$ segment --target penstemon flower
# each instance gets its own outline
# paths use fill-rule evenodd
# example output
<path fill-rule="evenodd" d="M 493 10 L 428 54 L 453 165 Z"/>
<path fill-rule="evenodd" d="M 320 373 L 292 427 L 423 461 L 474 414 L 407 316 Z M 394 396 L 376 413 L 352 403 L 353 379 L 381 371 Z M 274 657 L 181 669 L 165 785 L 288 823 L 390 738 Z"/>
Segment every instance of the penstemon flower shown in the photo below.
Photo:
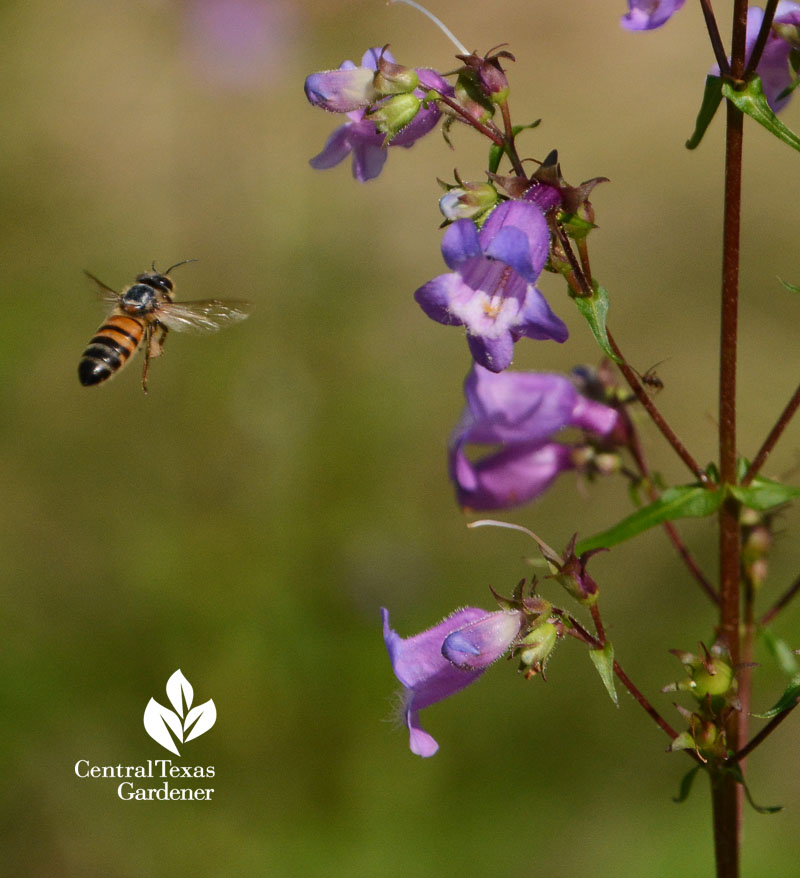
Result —
<path fill-rule="evenodd" d="M 515 200 L 505 202 L 492 210 L 479 232 L 470 219 L 459 219 L 445 230 L 441 247 L 443 258 L 452 271 L 437 277 L 416 290 L 415 299 L 429 317 L 445 325 L 465 325 L 469 348 L 476 363 L 494 372 L 500 372 L 512 364 L 514 343 L 522 337 L 563 342 L 568 338 L 567 326 L 555 314 L 535 284 L 547 260 L 550 238 L 547 222 L 541 210 L 533 202 Z"/>
<path fill-rule="evenodd" d="M 438 751 L 438 743 L 420 724 L 419 711 L 456 693 L 478 679 L 487 667 L 507 652 L 525 623 L 525 614 L 514 610 L 489 612 L 476 607 L 467 607 L 453 613 L 435 626 L 409 638 L 402 638 L 389 627 L 389 612 L 382 608 L 384 640 L 395 674 L 404 687 L 402 710 L 405 723 L 409 730 L 409 745 L 412 752 L 423 757 L 433 756 Z"/>
<path fill-rule="evenodd" d="M 473 509 L 503 509 L 523 504 L 541 495 L 561 472 L 576 468 L 578 457 L 573 446 L 552 440 L 565 427 L 574 427 L 600 438 L 610 437 L 620 425 L 620 417 L 615 409 L 583 397 L 568 378 L 559 374 L 520 372 L 493 373 L 475 365 L 465 380 L 466 407 L 451 437 L 449 448 L 450 475 L 456 486 L 457 500 L 462 507 Z M 475 461 L 466 455 L 466 447 L 473 444 L 501 447 Z"/>

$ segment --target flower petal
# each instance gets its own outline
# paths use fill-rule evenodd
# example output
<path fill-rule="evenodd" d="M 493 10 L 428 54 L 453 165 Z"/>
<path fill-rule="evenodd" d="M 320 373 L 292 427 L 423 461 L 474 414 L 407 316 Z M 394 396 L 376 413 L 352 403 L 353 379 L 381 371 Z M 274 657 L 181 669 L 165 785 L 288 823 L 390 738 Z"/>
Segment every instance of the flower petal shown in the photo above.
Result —
<path fill-rule="evenodd" d="M 462 263 L 470 259 L 481 256 L 481 248 L 478 233 L 472 220 L 468 219 L 461 219 L 448 226 L 443 236 L 441 246 L 442 255 L 447 266 L 452 270 L 457 270 Z"/>
<path fill-rule="evenodd" d="M 505 654 L 518 635 L 525 621 L 525 615 L 518 611 L 501 611 L 490 612 L 483 618 L 470 623 L 448 635 L 442 646 L 442 654 L 453 664 L 461 669 L 472 670 L 484 669 Z"/>
<path fill-rule="evenodd" d="M 459 275 L 454 273 L 440 275 L 416 290 L 414 297 L 426 315 L 440 323 L 447 325 L 463 325 L 463 320 L 450 311 L 450 305 L 454 298 L 469 290 L 463 283 Z"/>
<path fill-rule="evenodd" d="M 505 509 L 526 503 L 542 494 L 560 473 L 573 467 L 571 451 L 568 447 L 557 443 L 550 443 L 543 446 L 513 445 L 493 455 L 487 456 L 472 464 L 474 477 L 473 486 L 456 484 L 457 501 L 461 507 L 477 510 Z"/>

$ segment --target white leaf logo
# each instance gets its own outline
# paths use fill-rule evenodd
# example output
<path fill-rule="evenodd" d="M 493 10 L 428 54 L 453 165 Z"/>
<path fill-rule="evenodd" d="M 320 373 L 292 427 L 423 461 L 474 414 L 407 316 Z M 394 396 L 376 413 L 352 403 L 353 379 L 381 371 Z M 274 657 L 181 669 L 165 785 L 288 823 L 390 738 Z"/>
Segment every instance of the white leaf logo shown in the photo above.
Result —
<path fill-rule="evenodd" d="M 203 734 L 213 726 L 216 720 L 216 708 L 212 699 L 192 709 L 193 687 L 179 669 L 170 676 L 166 686 L 166 693 L 174 710 L 170 710 L 151 698 L 146 707 L 144 714 L 144 725 L 147 732 L 156 742 L 176 755 L 180 755 L 176 742 L 185 743 Z"/>

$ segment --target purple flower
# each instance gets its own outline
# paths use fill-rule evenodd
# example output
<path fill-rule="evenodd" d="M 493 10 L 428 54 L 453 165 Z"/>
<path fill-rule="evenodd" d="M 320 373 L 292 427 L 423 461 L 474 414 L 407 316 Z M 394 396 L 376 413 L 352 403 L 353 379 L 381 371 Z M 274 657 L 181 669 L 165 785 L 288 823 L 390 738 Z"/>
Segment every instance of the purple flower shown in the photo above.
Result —
<path fill-rule="evenodd" d="M 419 711 L 459 691 L 477 679 L 490 664 L 504 654 L 518 635 L 524 622 L 524 614 L 517 612 L 498 611 L 491 614 L 481 608 L 467 607 L 453 613 L 437 625 L 410 638 L 403 638 L 390 628 L 388 610 L 382 609 L 384 639 L 395 674 L 404 687 L 403 704 L 404 719 L 409 731 L 409 745 L 412 752 L 423 757 L 435 755 L 439 743 L 420 726 Z M 446 645 L 448 656 L 443 655 Z"/>
<path fill-rule="evenodd" d="M 779 99 L 779 95 L 792 84 L 793 80 L 789 64 L 789 57 L 793 47 L 773 29 L 771 29 L 761 58 L 755 71 L 761 79 L 764 94 L 773 110 L 778 113 L 788 101 L 790 94 Z M 749 58 L 756 41 L 764 15 L 763 10 L 757 7 L 751 7 L 748 11 L 746 37 L 746 58 Z M 778 3 L 773 24 L 800 25 L 800 4 L 786 0 Z M 714 76 L 720 76 L 719 66 L 714 65 L 709 73 Z"/>
<path fill-rule="evenodd" d="M 575 467 L 573 447 L 552 440 L 565 427 L 579 428 L 597 437 L 608 437 L 619 424 L 619 415 L 613 408 L 583 397 L 565 376 L 547 373 L 511 372 L 496 374 L 475 365 L 465 380 L 466 407 L 450 441 L 449 454 L 450 475 L 456 485 L 457 501 L 463 507 L 474 509 L 502 509 L 522 504 L 542 494 L 559 474 Z M 502 446 L 495 451 L 472 461 L 465 452 L 468 444 Z"/>
<path fill-rule="evenodd" d="M 632 31 L 647 30 L 657 28 L 666 23 L 673 14 L 681 9 L 684 4 L 685 0 L 628 0 L 629 12 L 621 20 L 622 26 Z"/>
<path fill-rule="evenodd" d="M 364 55 L 358 68 L 352 61 L 345 61 L 339 69 L 313 74 L 305 80 L 305 93 L 310 103 L 333 112 L 345 113 L 350 120 L 333 131 L 321 152 L 309 161 L 314 169 L 327 169 L 337 165 L 352 153 L 352 174 L 361 183 L 378 176 L 386 160 L 388 146 L 409 147 L 435 127 L 441 115 L 438 105 L 432 101 L 422 105 L 412 121 L 391 138 L 378 131 L 375 123 L 364 116 L 368 107 L 380 106 L 381 96 L 374 87 L 374 80 L 381 58 L 388 62 L 393 62 L 391 54 L 379 48 L 371 48 Z M 436 71 L 421 69 L 416 71 L 421 87 L 412 92 L 418 99 L 424 98 L 427 88 L 447 93 L 453 91 Z"/>
<path fill-rule="evenodd" d="M 438 276 L 416 290 L 415 297 L 425 313 L 434 320 L 447 325 L 465 325 L 470 349 L 475 362 L 496 373 L 505 369 L 512 363 L 514 343 L 521 337 L 562 342 L 568 337 L 567 327 L 553 312 L 535 284 L 546 262 L 549 248 L 549 233 L 547 223 L 540 209 L 533 203 L 515 200 L 505 202 L 493 210 L 479 232 L 470 219 L 457 220 L 444 233 L 441 247 L 444 260 L 452 272 Z"/>

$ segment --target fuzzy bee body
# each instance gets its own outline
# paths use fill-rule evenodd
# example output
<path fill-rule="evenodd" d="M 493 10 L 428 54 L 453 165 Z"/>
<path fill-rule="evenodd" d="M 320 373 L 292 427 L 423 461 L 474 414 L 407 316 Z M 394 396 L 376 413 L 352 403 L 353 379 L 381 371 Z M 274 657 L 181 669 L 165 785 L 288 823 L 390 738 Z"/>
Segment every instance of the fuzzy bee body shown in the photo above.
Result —
<path fill-rule="evenodd" d="M 120 371 L 140 346 L 144 346 L 144 362 L 142 380 L 143 391 L 147 392 L 147 376 L 150 359 L 161 354 L 168 330 L 202 332 L 215 331 L 228 323 L 237 322 L 247 317 L 248 302 L 205 300 L 181 303 L 173 302 L 174 285 L 168 273 L 182 262 L 162 273 L 156 270 L 138 275 L 134 284 L 117 292 L 87 272 L 86 273 L 100 288 L 111 309 L 106 319 L 89 342 L 78 364 L 78 374 L 81 385 L 92 386 L 104 382 Z"/>

